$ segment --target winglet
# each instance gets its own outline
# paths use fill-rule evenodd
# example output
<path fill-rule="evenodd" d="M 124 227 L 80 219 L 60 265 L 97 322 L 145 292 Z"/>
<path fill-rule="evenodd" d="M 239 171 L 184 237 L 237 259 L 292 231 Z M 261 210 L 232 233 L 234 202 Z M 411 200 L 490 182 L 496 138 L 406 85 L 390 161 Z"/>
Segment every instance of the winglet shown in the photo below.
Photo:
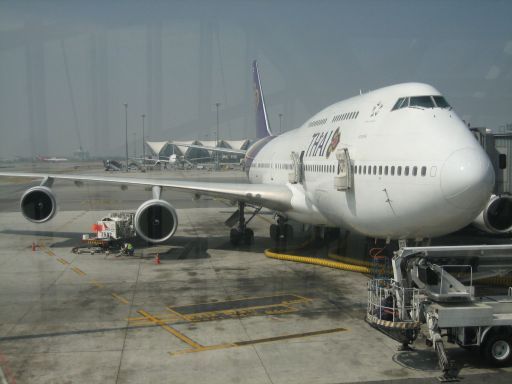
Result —
<path fill-rule="evenodd" d="M 265 104 L 258 71 L 257 62 L 255 59 L 253 62 L 253 85 L 255 97 L 256 107 L 256 128 L 257 138 L 263 138 L 268 136 L 272 136 L 272 133 L 269 124 Z"/>

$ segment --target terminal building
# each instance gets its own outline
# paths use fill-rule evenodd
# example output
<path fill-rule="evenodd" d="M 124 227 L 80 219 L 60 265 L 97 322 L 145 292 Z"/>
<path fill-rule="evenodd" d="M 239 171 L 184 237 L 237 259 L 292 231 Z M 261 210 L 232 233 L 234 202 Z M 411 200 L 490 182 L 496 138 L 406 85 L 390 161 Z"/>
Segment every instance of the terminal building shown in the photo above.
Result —
<path fill-rule="evenodd" d="M 496 178 L 494 190 L 494 193 L 498 195 L 505 194 L 512 194 L 512 168 L 510 165 L 510 160 L 512 157 L 512 132 L 504 133 L 494 133 L 486 128 L 479 127 L 470 129 L 487 153 L 493 165 Z"/>
<path fill-rule="evenodd" d="M 213 159 L 215 156 L 214 151 L 207 149 L 217 147 L 217 142 L 213 140 L 200 141 L 198 140 L 190 140 L 186 141 L 146 141 L 146 144 L 155 158 L 169 158 L 172 154 L 189 162 L 204 162 Z M 239 150 L 246 150 L 251 144 L 250 140 L 246 139 L 242 140 L 219 140 L 218 147 L 223 148 Z M 220 157 L 223 162 L 239 162 L 243 155 L 221 153 Z M 199 146 L 204 146 L 205 149 L 194 147 L 190 147 L 190 145 Z"/>

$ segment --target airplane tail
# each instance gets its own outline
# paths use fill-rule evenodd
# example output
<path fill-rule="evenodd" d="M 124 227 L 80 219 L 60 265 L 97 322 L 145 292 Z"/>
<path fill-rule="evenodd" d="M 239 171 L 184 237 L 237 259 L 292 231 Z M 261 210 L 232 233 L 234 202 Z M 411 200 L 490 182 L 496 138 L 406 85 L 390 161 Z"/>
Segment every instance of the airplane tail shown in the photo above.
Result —
<path fill-rule="evenodd" d="M 258 71 L 257 62 L 255 59 L 253 62 L 253 84 L 255 96 L 256 106 L 256 128 L 257 138 L 260 139 L 269 136 L 273 136 L 272 132 L 269 125 L 265 104 Z"/>

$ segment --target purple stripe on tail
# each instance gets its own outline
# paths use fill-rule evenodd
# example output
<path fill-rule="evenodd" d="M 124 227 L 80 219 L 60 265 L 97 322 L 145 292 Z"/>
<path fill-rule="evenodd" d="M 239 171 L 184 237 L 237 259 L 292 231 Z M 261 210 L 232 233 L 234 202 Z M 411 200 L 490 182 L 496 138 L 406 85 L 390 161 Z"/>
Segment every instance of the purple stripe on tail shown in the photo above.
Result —
<path fill-rule="evenodd" d="M 261 139 L 268 136 L 272 136 L 269 124 L 263 95 L 257 66 L 257 62 L 255 59 L 253 62 L 253 87 L 255 96 L 256 108 L 256 128 L 257 138 Z"/>

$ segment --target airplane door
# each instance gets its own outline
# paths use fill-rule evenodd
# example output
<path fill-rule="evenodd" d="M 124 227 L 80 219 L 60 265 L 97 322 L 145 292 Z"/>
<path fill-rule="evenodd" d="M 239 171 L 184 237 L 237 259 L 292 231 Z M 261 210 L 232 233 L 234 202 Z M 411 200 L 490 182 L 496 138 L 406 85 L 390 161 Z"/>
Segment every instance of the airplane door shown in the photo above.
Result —
<path fill-rule="evenodd" d="M 293 150 L 291 153 L 292 165 L 293 169 L 291 173 L 289 175 L 289 182 L 293 184 L 300 183 L 302 183 L 303 179 L 303 163 L 304 151 L 301 151 L 300 156 L 295 152 Z"/>
<path fill-rule="evenodd" d="M 337 174 L 334 178 L 334 187 L 339 191 L 346 191 L 352 187 L 352 178 L 351 163 L 348 148 L 341 148 L 336 151 L 336 158 L 338 161 Z"/>

